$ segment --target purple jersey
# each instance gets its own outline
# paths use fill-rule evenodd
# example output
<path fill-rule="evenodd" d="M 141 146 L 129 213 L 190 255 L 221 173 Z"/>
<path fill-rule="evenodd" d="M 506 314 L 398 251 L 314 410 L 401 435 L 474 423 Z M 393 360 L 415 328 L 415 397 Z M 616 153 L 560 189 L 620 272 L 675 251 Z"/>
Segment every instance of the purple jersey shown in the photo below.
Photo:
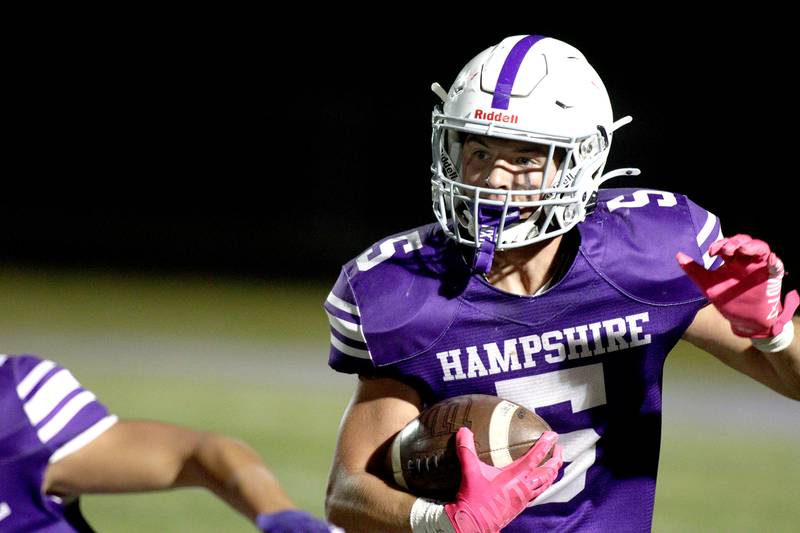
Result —
<path fill-rule="evenodd" d="M 434 223 L 384 240 L 346 265 L 325 304 L 331 326 L 330 366 L 341 372 L 379 374 L 401 380 L 417 388 L 427 406 L 448 397 L 473 393 L 492 394 L 514 401 L 540 414 L 560 435 L 565 463 L 557 482 L 503 531 L 647 531 L 651 527 L 660 443 L 662 375 L 664 360 L 707 300 L 680 268 L 674 256 L 680 250 L 712 269 L 722 261 L 707 255 L 709 244 L 721 237 L 718 219 L 681 195 L 658 191 L 610 189 L 600 191 L 595 211 L 578 227 L 581 245 L 567 273 L 546 292 L 532 297 L 505 293 L 470 271 L 458 247 Z"/>
<path fill-rule="evenodd" d="M 70 372 L 49 361 L 27 355 L 11 357 L 0 355 L 0 411 L 2 418 L 0 429 L 0 530 L 4 533 L 30 532 L 51 533 L 71 533 L 75 531 L 65 520 L 58 500 L 42 494 L 42 482 L 47 466 L 78 450 L 93 440 L 117 421 L 91 392 L 83 389 Z"/>

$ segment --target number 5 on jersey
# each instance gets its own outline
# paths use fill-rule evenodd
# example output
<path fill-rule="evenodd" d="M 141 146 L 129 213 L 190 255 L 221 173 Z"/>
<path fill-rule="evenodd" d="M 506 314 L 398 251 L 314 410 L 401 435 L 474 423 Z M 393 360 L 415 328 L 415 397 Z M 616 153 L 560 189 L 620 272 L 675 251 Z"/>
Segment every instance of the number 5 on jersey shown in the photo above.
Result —
<path fill-rule="evenodd" d="M 519 404 L 534 412 L 539 408 L 566 402 L 570 403 L 571 412 L 575 413 L 606 404 L 605 382 L 602 363 L 551 372 L 539 375 L 503 380 L 495 383 L 498 396 Z M 600 436 L 594 429 L 589 428 L 560 434 L 558 442 L 563 448 L 564 463 L 571 463 L 564 468 L 562 479 L 553 485 L 533 502 L 530 506 L 558 502 L 567 502 L 585 488 L 587 471 L 594 464 L 596 457 L 596 444 Z"/>
<path fill-rule="evenodd" d="M 407 254 L 413 251 L 422 248 L 422 242 L 418 231 L 414 231 L 410 233 L 390 238 L 380 243 L 377 252 L 374 247 L 367 250 L 356 259 L 357 266 L 360 271 L 367 271 L 385 261 L 397 253 L 396 246 L 397 243 L 406 242 L 402 247 L 403 253 Z"/>

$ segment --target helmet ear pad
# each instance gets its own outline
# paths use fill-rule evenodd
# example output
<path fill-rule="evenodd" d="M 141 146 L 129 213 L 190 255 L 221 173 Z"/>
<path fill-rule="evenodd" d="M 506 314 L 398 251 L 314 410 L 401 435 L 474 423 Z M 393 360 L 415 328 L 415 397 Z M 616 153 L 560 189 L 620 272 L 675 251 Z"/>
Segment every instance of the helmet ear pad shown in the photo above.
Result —
<path fill-rule="evenodd" d="M 462 172 L 462 159 L 463 147 L 466 137 L 465 133 L 453 130 L 448 130 L 447 133 L 445 149 L 446 149 L 451 162 L 459 175 L 460 176 Z"/>
<path fill-rule="evenodd" d="M 560 205 L 546 206 L 544 210 L 546 214 L 553 212 L 553 221 L 558 228 L 572 227 L 575 223 L 583 220 L 588 213 L 586 206 L 593 198 L 601 181 L 601 177 L 608 153 L 608 144 L 602 133 L 584 138 L 573 151 L 572 149 L 563 165 L 559 165 L 559 174 L 553 188 L 576 188 L 575 192 L 568 195 L 576 202 L 568 205 Z M 551 197 L 566 196 L 566 194 L 553 193 Z"/>

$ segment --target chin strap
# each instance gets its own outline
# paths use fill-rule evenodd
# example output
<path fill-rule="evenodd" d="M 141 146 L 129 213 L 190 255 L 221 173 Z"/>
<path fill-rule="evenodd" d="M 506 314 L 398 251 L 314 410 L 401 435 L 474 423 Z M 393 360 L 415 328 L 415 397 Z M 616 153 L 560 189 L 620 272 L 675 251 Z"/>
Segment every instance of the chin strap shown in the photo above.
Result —
<path fill-rule="evenodd" d="M 477 232 L 475 239 L 478 244 L 473 258 L 472 269 L 486 275 L 491 269 L 494 254 L 500 234 L 501 220 L 505 233 L 505 228 L 519 221 L 520 217 L 519 208 L 509 207 L 503 220 L 503 207 L 495 206 L 486 206 L 480 205 L 478 209 Z M 475 231 L 474 224 L 470 232 Z"/>
<path fill-rule="evenodd" d="M 472 269 L 482 274 L 487 274 L 490 272 L 495 248 L 495 244 L 492 242 L 487 240 L 485 241 L 481 241 L 479 248 L 476 248 L 473 260 Z"/>

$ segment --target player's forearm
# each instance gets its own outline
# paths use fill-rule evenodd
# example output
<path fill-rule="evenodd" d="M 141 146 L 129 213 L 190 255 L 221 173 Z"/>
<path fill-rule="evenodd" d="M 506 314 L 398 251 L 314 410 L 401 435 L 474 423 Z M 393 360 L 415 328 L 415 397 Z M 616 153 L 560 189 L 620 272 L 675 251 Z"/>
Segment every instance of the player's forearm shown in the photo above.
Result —
<path fill-rule="evenodd" d="M 411 533 L 409 517 L 411 508 L 416 498 L 409 494 L 392 488 L 379 478 L 367 473 L 356 474 L 336 476 L 329 485 L 326 501 L 326 513 L 329 521 L 343 528 L 349 533 L 367 532 L 372 533 Z"/>
<path fill-rule="evenodd" d="M 729 366 L 749 376 L 781 394 L 794 399 L 800 399 L 800 334 L 800 323 L 797 317 L 793 318 L 796 332 L 791 345 L 783 351 L 774 353 L 762 352 L 753 345 L 751 339 L 735 335 L 731 330 L 730 324 L 714 306 L 709 306 L 699 312 L 683 336 L 684 340 L 713 355 Z"/>
<path fill-rule="evenodd" d="M 176 485 L 189 485 L 202 486 L 212 491 L 234 508 L 252 520 L 258 513 L 270 513 L 295 507 L 276 479 L 253 450 L 242 442 L 224 436 L 213 434 L 205 434 L 198 443 L 187 466 L 181 474 Z"/>
<path fill-rule="evenodd" d="M 759 354 L 763 357 L 765 357 L 772 367 L 778 379 L 783 386 L 783 390 L 779 391 L 783 394 L 796 400 L 800 400 L 800 317 L 794 317 L 793 321 L 795 333 L 794 338 L 790 346 L 780 352 Z"/>

